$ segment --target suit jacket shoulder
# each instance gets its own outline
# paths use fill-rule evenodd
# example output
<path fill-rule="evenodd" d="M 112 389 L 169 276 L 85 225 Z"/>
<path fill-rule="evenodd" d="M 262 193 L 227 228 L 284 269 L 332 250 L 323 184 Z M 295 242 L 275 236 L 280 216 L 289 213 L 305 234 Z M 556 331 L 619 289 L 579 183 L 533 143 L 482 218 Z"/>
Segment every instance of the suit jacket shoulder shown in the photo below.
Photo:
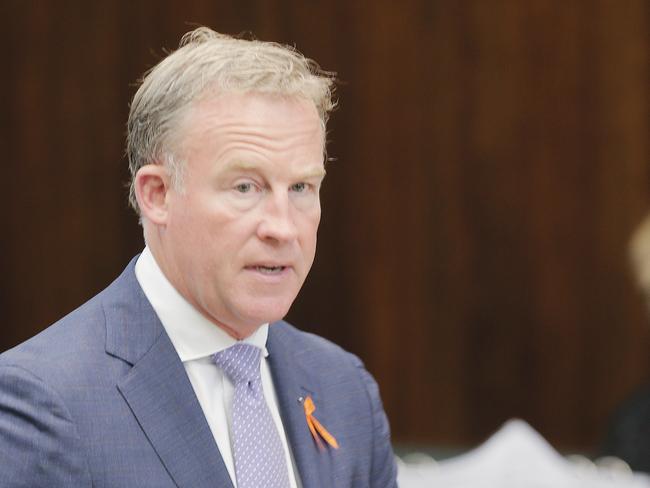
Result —
<path fill-rule="evenodd" d="M 84 304 L 35 336 L 0 355 L 0 366 L 19 365 L 38 377 L 46 379 L 53 385 L 59 385 L 64 389 L 67 381 L 73 381 L 77 388 L 86 377 L 93 386 L 98 380 L 96 368 L 105 368 L 114 372 L 115 358 L 121 359 L 125 369 L 136 362 L 146 351 L 164 331 L 154 312 L 137 282 L 134 272 L 135 257 L 121 275 L 104 290 Z"/>
<path fill-rule="evenodd" d="M 0 486 L 16 487 L 21 486 L 91 486 L 92 482 L 85 447 L 73 408 L 75 393 L 82 394 L 87 388 L 97 391 L 97 381 L 105 377 L 96 373 L 96 369 L 87 367 L 91 363 L 103 366 L 105 329 L 100 295 L 27 341 L 0 355 L 0 466 Z"/>
<path fill-rule="evenodd" d="M 88 487 L 92 486 L 187 487 L 231 486 L 229 477 L 185 371 L 168 337 L 135 278 L 134 259 L 117 280 L 91 300 L 38 335 L 0 356 L 0 487 Z"/>

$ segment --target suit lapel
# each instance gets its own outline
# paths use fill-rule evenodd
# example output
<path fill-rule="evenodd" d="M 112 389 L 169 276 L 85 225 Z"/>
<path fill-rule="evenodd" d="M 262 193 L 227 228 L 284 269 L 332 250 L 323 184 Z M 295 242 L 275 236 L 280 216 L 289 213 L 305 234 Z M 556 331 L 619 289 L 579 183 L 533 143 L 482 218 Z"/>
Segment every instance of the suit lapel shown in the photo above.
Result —
<path fill-rule="evenodd" d="M 107 327 L 106 349 L 109 354 L 119 357 L 133 365 L 128 374 L 119 381 L 118 388 L 171 477 L 179 488 L 233 487 L 231 481 L 211 432 L 183 366 L 172 344 L 136 280 L 133 270 L 134 260 L 114 285 L 112 292 L 104 302 Z"/>
<path fill-rule="evenodd" d="M 280 323 L 269 327 L 269 337 L 267 341 L 268 357 L 282 419 L 301 479 L 304 488 L 332 487 L 331 455 L 328 449 L 319 447 L 315 442 L 307 425 L 302 400 L 310 395 L 317 406 L 319 401 L 319 386 L 315 376 L 309 371 L 308 352 L 300 349 L 297 345 L 292 346 L 290 338 L 280 328 Z"/>

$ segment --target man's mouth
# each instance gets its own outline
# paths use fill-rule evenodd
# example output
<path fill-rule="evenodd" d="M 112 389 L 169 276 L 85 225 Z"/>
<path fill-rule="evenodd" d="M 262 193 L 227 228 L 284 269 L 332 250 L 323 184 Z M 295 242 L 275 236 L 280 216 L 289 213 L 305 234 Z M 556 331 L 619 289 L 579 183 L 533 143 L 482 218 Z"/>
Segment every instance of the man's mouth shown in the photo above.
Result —
<path fill-rule="evenodd" d="M 259 265 L 255 266 L 251 266 L 247 269 L 251 269 L 259 272 L 263 274 L 276 274 L 280 273 L 286 269 L 286 266 L 270 266 Z"/>

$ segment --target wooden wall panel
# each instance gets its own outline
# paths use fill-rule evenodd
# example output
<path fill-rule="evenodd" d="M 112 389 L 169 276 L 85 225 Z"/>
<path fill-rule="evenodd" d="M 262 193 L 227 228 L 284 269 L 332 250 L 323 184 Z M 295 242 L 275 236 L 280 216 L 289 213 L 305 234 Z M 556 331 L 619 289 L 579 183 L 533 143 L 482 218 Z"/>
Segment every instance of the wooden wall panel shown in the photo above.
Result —
<path fill-rule="evenodd" d="M 499 0 L 313 1 L 286 0 L 63 2 L 7 0 L 0 2 L 6 67 L 0 81 L 0 140 L 5 158 L 5 188 L 0 197 L 6 212 L 0 249 L 0 349 L 6 349 L 35 333 L 104 287 L 142 246 L 140 230 L 126 203 L 127 168 L 123 153 L 123 134 L 134 81 L 160 58 L 164 48 L 173 49 L 189 23 L 205 24 L 227 33 L 252 32 L 259 38 L 291 43 L 339 75 L 341 104 L 331 120 L 328 177 L 323 190 L 324 209 L 316 264 L 289 317 L 304 328 L 331 338 L 360 355 L 379 381 L 397 442 L 466 446 L 478 442 L 511 416 L 523 417 L 559 447 L 594 449 L 611 409 L 649 376 L 650 324 L 627 267 L 626 239 L 649 207 L 648 95 L 649 91 L 650 7 L 645 0 L 587 0 L 571 2 Z"/>

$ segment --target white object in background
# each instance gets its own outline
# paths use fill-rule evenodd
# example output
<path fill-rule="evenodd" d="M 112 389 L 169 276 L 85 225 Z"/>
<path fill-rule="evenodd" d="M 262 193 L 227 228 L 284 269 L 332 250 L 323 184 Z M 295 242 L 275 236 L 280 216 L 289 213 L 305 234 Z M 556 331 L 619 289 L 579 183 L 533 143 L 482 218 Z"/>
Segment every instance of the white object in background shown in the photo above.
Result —
<path fill-rule="evenodd" d="M 468 453 L 446 460 L 414 463 L 399 461 L 398 482 L 400 488 L 650 488 L 650 477 L 644 475 L 612 469 L 600 468 L 592 464 L 588 470 L 584 464 L 573 463 L 564 458 L 547 443 L 544 438 L 525 422 L 520 420 L 510 420 L 484 443 Z"/>

